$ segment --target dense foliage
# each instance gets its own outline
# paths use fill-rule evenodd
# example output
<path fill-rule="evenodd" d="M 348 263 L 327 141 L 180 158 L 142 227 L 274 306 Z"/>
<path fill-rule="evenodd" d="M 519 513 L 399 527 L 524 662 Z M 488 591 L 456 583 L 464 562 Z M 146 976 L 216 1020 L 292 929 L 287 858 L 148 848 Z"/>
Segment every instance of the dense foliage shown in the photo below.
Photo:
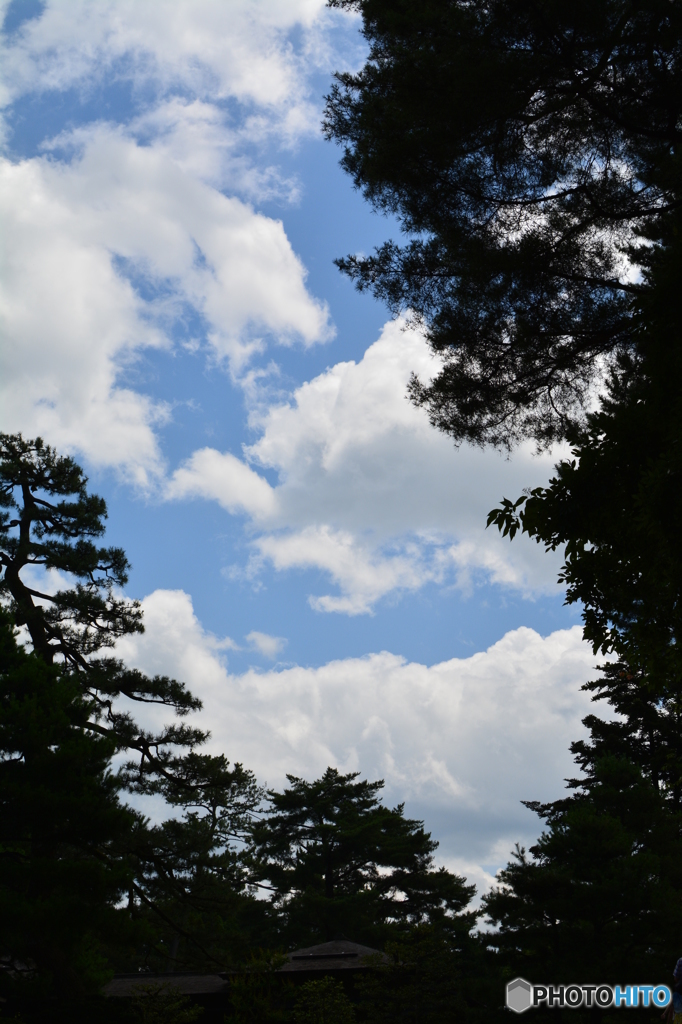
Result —
<path fill-rule="evenodd" d="M 273 917 L 267 902 L 255 899 L 248 890 L 251 882 L 241 850 L 249 839 L 253 813 L 261 801 L 261 791 L 251 773 L 238 764 L 231 767 L 225 757 L 191 751 L 178 763 L 171 777 L 162 777 L 155 789 L 173 816 L 157 825 L 148 825 L 140 831 L 131 858 L 135 872 L 129 907 L 132 916 L 152 925 L 151 938 L 117 961 L 120 968 L 160 971 L 189 970 L 223 970 L 245 960 L 253 949 L 272 943 Z"/>
<path fill-rule="evenodd" d="M 383 945 L 387 938 L 424 923 L 468 931 L 473 925 L 473 918 L 459 916 L 472 898 L 474 887 L 465 885 L 464 880 L 443 868 L 433 869 L 433 853 L 437 846 L 420 822 L 405 818 L 402 805 L 392 809 L 381 805 L 378 796 L 384 782 L 358 781 L 358 773 L 342 774 L 332 767 L 313 783 L 288 775 L 290 787 L 282 792 L 269 791 L 269 813 L 253 828 L 251 852 L 253 877 L 269 882 L 276 907 L 281 910 L 284 936 L 307 946 L 344 935 L 371 946 Z"/>
<path fill-rule="evenodd" d="M 43 991 L 76 996 L 100 987 L 106 977 L 106 962 L 101 953 L 105 943 L 131 941 L 129 925 L 114 909 L 131 882 L 128 866 L 121 854 L 132 833 L 136 817 L 119 802 L 120 782 L 109 768 L 114 748 L 112 741 L 87 729 L 88 709 L 72 671 L 47 665 L 36 654 L 28 654 L 18 645 L 8 616 L 3 613 L 0 622 L 0 947 L 4 969 L 0 973 L 0 995 L 8 996 L 12 978 L 29 988 L 34 999 Z M 30 985 L 39 966 L 38 986 Z"/>
<path fill-rule="evenodd" d="M 609 710 L 608 716 L 588 715 L 589 740 L 572 745 L 582 775 L 571 783 L 571 796 L 547 805 L 528 804 L 543 818 L 547 829 L 529 855 L 520 853 L 500 876 L 506 887 L 490 896 L 486 904 L 493 921 L 500 926 L 500 946 L 516 970 L 527 976 L 616 976 L 617 972 L 667 978 L 678 955 L 678 923 L 682 905 L 682 738 L 682 683 L 680 599 L 682 595 L 680 420 L 680 365 L 682 314 L 677 297 L 679 246 L 674 235 L 653 263 L 649 279 L 656 298 L 637 317 L 641 356 L 637 362 L 623 359 L 611 375 L 605 396 L 580 430 L 573 431 L 571 456 L 559 462 L 552 481 L 490 512 L 489 522 L 511 537 L 521 530 L 549 549 L 564 549 L 565 561 L 561 576 L 567 587 L 567 601 L 582 603 L 586 637 L 597 651 L 616 657 L 586 689 Z"/>
<path fill-rule="evenodd" d="M 562 436 L 580 414 L 592 383 L 619 354 L 634 352 L 633 316 L 648 287 L 632 266 L 646 270 L 682 195 L 678 148 L 682 134 L 682 7 L 667 0 L 587 0 L 533 4 L 515 0 L 330 0 L 331 6 L 359 11 L 370 52 L 360 72 L 339 74 L 328 101 L 325 125 L 328 136 L 344 145 L 342 164 L 374 208 L 397 216 L 408 241 L 388 241 L 371 256 L 352 256 L 338 262 L 361 289 L 370 289 L 395 311 L 408 310 L 424 325 L 443 366 L 432 383 L 413 381 L 412 397 L 426 408 L 434 424 L 455 438 L 506 445 L 525 435 L 544 443 Z"/>
<path fill-rule="evenodd" d="M 667 981 L 679 954 L 677 925 L 682 907 L 681 843 L 682 580 L 680 456 L 682 317 L 679 295 L 681 270 L 682 5 L 668 0 L 521 3 L 517 0 L 330 0 L 331 5 L 360 12 L 370 55 L 359 72 L 338 75 L 327 105 L 326 134 L 344 145 L 342 164 L 374 208 L 396 216 L 407 239 L 388 242 L 373 254 L 338 261 L 355 282 L 422 324 L 442 367 L 432 382 L 413 381 L 409 392 L 438 428 L 461 440 L 510 446 L 527 436 L 541 445 L 566 438 L 572 450 L 547 486 L 503 502 L 488 519 L 512 539 L 519 530 L 566 557 L 561 574 L 568 600 L 582 605 L 586 640 L 611 660 L 587 689 L 608 713 L 587 716 L 588 739 L 572 745 L 579 771 L 565 799 L 545 805 L 530 802 L 546 829 L 529 853 L 519 850 L 485 901 L 503 974 L 553 983 L 656 976 Z"/>
<path fill-rule="evenodd" d="M 82 469 L 38 440 L 0 434 L 0 597 L 0 768 L 0 984 L 6 997 L 30 1015 L 75 1018 L 98 992 L 112 969 L 147 969 L 210 964 L 214 970 L 236 960 L 248 943 L 263 941 L 267 909 L 246 893 L 247 879 L 234 847 L 244 836 L 261 793 L 251 773 L 223 758 L 197 752 L 206 734 L 181 720 L 201 705 L 180 682 L 162 677 L 150 678 L 101 653 L 123 635 L 142 630 L 140 607 L 114 592 L 127 581 L 128 563 L 121 549 L 97 548 L 90 538 L 103 535 L 107 509 L 102 499 L 88 493 Z M 127 793 L 160 798 L 170 819 L 155 826 L 125 803 Z M 173 716 L 170 724 L 151 732 L 132 717 L 130 705 L 163 704 Z M 23 627 L 30 651 L 18 643 L 17 627 Z"/>
<path fill-rule="evenodd" d="M 668 688 L 682 676 L 682 538 L 678 527 L 682 513 L 681 415 L 682 411 L 682 312 L 678 299 L 682 251 L 676 235 L 672 235 L 668 245 L 658 255 L 649 277 L 655 299 L 638 315 L 639 360 L 623 360 L 612 373 L 598 409 L 587 416 L 584 428 L 572 432 L 572 454 L 558 463 L 555 476 L 547 486 L 505 502 L 488 519 L 511 537 L 520 529 L 550 549 L 563 549 L 566 558 L 561 578 L 567 587 L 567 600 L 582 603 L 586 636 L 596 651 L 614 651 Z"/>
<path fill-rule="evenodd" d="M 26 626 L 34 652 L 49 666 L 56 662 L 68 667 L 81 689 L 91 731 L 110 738 L 118 750 L 134 751 L 138 756 L 137 770 L 140 775 L 168 768 L 173 763 L 174 749 L 201 743 L 202 733 L 176 721 L 157 733 L 139 727 L 120 703 L 121 697 L 138 704 L 164 704 L 181 717 L 201 705 L 180 682 L 162 677 L 150 678 L 99 652 L 112 647 L 120 637 L 143 631 L 139 604 L 117 595 L 116 590 L 127 583 L 129 565 L 122 549 L 97 547 L 91 539 L 103 536 L 107 511 L 103 498 L 87 493 L 87 479 L 72 458 L 60 456 L 40 439 L 26 440 L 20 435 L 0 435 L 0 597 L 6 598 L 15 625 Z"/>
<path fill-rule="evenodd" d="M 346 146 L 342 163 L 371 203 L 398 218 L 409 239 L 339 263 L 356 281 L 423 324 L 443 366 L 432 383 L 412 381 L 411 395 L 453 439 L 505 445 L 528 435 L 541 444 L 566 437 L 572 450 L 547 486 L 502 503 L 488 520 L 511 538 L 521 530 L 551 549 L 564 549 L 567 598 L 583 605 L 586 638 L 610 660 L 586 688 L 608 713 L 587 716 L 588 738 L 572 745 L 579 772 L 564 800 L 529 804 L 545 825 L 531 851 L 519 850 L 483 904 L 496 933 L 476 937 L 465 880 L 433 865 L 435 844 L 420 822 L 380 803 L 381 785 L 330 768 L 312 783 L 290 775 L 288 789 L 263 793 L 249 770 L 199 750 L 205 735 L 183 719 L 201 705 L 180 682 L 133 671 L 108 653 L 120 637 L 142 630 L 140 607 L 119 595 L 130 570 L 122 550 L 97 546 L 107 517 L 104 501 L 88 492 L 82 469 L 38 440 L 0 434 L 0 982 L 3 997 L 29 1021 L 106 1019 L 96 995 L 109 970 L 235 970 L 233 1021 L 332 1020 L 436 1022 L 493 1017 L 502 1004 L 504 980 L 518 974 L 541 982 L 665 981 L 676 958 L 682 898 L 682 561 L 681 366 L 679 121 L 682 102 L 682 4 L 668 0 L 522 3 L 518 0 L 331 0 L 331 5 L 360 11 L 371 53 L 359 73 L 340 75 L 327 103 L 326 133 Z M 291 1001 L 274 981 L 280 951 L 341 934 L 389 952 L 351 998 L 333 982 L 313 983 Z M 140 1019 L 194 1020 L 196 1011 L 171 995 L 130 1008 Z M 172 721 L 150 732 L 127 709 L 165 704 Z M 126 804 L 130 794 L 166 805 L 167 819 L 154 824 Z"/>
<path fill-rule="evenodd" d="M 509 970 L 537 983 L 552 977 L 556 985 L 580 979 L 581 983 L 603 983 L 604 979 L 655 978 L 668 983 L 678 955 L 680 914 L 682 910 L 682 812 L 679 801 L 679 782 L 682 772 L 678 701 L 663 708 L 645 679 L 633 674 L 622 662 L 606 667 L 600 679 L 587 685 L 600 699 L 608 701 L 622 718 L 609 721 L 592 714 L 586 721 L 591 738 L 572 744 L 581 775 L 570 783 L 572 794 L 548 805 L 528 804 L 544 820 L 545 830 L 529 855 L 521 849 L 500 876 L 503 887 L 493 891 L 483 902 L 493 923 L 500 928 L 495 941 Z"/>
<path fill-rule="evenodd" d="M 280 950 L 344 934 L 380 946 L 424 928 L 456 956 L 467 942 L 475 919 L 466 909 L 474 889 L 446 870 L 433 868 L 435 844 L 420 822 L 404 818 L 403 807 L 385 808 L 378 797 L 384 783 L 363 781 L 330 768 L 314 783 L 290 776 L 290 789 L 264 794 L 250 771 L 221 757 L 200 752 L 205 734 L 181 720 L 200 704 L 180 682 L 146 675 L 102 654 L 119 636 L 142 630 L 140 607 L 114 592 L 126 582 L 129 565 L 122 550 L 96 547 L 90 538 L 103 535 L 106 505 L 88 492 L 82 469 L 41 442 L 0 435 L 0 557 L 2 563 L 0 627 L 0 996 L 27 1021 L 113 1019 L 128 1012 L 140 1019 L 195 1019 L 195 1011 L 170 991 L 124 1007 L 102 999 L 101 987 L 113 971 L 242 971 L 233 991 L 236 1018 L 284 1019 L 283 989 L 272 973 Z M 127 710 L 136 704 L 164 703 L 174 717 L 166 727 L 151 733 Z M 299 1016 L 315 1012 L 316 1000 L 346 1006 L 336 991 L 311 989 L 310 1000 L 295 1011 Z M 168 817 L 154 823 L 129 805 L 131 798 L 153 798 L 156 818 L 161 805 Z"/>

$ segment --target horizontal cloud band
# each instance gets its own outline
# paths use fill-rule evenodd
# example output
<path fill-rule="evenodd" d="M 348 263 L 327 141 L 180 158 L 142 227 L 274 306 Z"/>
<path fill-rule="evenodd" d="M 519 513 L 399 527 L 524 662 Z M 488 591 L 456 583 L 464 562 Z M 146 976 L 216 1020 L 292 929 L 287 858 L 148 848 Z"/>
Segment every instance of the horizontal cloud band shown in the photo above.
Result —
<path fill-rule="evenodd" d="M 146 634 L 123 641 L 118 648 L 126 660 L 150 672 L 170 673 L 183 678 L 204 702 L 203 722 L 211 731 L 210 747 L 248 765 L 269 785 L 282 785 L 288 772 L 312 779 L 330 765 L 371 778 L 385 778 L 388 800 L 407 799 L 442 839 L 442 857 L 451 861 L 489 865 L 504 858 L 515 841 L 533 839 L 539 825 L 520 804 L 521 799 L 549 800 L 560 796 L 563 777 L 576 773 L 567 747 L 585 732 L 580 721 L 590 709 L 590 699 L 579 687 L 594 674 L 593 656 L 578 627 L 557 631 L 544 638 L 529 628 L 513 630 L 484 652 L 430 666 L 411 662 L 388 652 L 335 661 L 316 668 L 294 666 L 230 675 L 221 653 L 232 645 L 206 634 L 194 613 L 190 597 L 182 591 L 156 591 L 144 600 Z"/>

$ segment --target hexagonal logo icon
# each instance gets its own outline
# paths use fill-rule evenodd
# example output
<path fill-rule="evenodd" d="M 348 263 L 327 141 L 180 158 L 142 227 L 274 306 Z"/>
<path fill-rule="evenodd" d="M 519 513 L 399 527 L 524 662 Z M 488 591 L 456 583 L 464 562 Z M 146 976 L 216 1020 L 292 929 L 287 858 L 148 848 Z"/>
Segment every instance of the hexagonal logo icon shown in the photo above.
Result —
<path fill-rule="evenodd" d="M 507 984 L 506 991 L 506 1006 L 510 1009 L 517 1013 L 522 1013 L 531 1007 L 532 1003 L 532 989 L 531 984 L 522 978 L 517 978 Z"/>

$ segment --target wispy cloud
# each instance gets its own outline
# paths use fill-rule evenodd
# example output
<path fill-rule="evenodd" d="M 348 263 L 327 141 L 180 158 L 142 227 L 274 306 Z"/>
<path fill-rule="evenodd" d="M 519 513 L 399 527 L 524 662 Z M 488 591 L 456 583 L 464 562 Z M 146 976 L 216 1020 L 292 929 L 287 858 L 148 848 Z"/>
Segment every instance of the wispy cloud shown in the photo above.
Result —
<path fill-rule="evenodd" d="M 334 60 L 338 55 L 326 36 L 340 18 L 325 10 L 325 0 L 228 0 L 176 0 L 171 4 L 138 3 L 134 0 L 48 0 L 40 16 L 24 22 L 18 31 L 1 39 L 2 106 L 25 94 L 79 88 L 82 92 L 106 80 L 132 80 L 140 94 L 162 96 L 179 92 L 199 99 L 234 100 L 249 108 L 253 132 L 273 130 L 290 137 L 318 130 L 318 110 L 311 100 L 310 69 Z M 295 28 L 301 36 L 296 44 L 290 35 Z"/>
<path fill-rule="evenodd" d="M 253 630 L 246 637 L 246 639 L 252 647 L 262 655 L 270 660 L 275 660 L 284 649 L 287 643 L 286 638 L 278 637 Z"/>

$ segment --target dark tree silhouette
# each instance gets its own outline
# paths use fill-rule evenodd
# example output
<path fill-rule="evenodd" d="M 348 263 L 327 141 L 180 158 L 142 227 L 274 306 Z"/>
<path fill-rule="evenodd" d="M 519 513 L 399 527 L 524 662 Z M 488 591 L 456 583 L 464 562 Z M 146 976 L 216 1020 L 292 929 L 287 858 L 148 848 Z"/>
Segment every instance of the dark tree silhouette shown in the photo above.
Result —
<path fill-rule="evenodd" d="M 121 708 L 120 697 L 139 703 L 164 704 L 180 717 L 202 706 L 183 684 L 166 677 L 149 677 L 99 653 L 113 646 L 120 637 L 143 631 L 141 608 L 138 603 L 117 595 L 116 590 L 127 584 L 129 564 L 122 549 L 99 547 L 93 541 L 104 534 L 107 511 L 103 498 L 87 493 L 87 480 L 81 468 L 70 458 L 59 455 L 39 438 L 27 441 L 20 435 L 0 434 L 0 594 L 7 599 L 15 624 L 26 627 L 35 653 L 47 664 L 60 663 L 68 667 L 80 683 L 89 708 L 89 728 L 114 739 L 118 748 L 138 752 L 138 772 L 166 770 L 173 764 L 173 748 L 193 745 L 205 738 L 202 732 L 177 721 L 156 733 L 138 727 L 129 712 Z M 58 588 L 49 587 L 53 579 Z"/>
<path fill-rule="evenodd" d="M 391 809 L 382 805 L 378 795 L 384 783 L 358 780 L 359 773 L 342 774 L 329 767 L 321 778 L 310 783 L 288 775 L 290 787 L 282 792 L 269 791 L 270 809 L 261 823 L 254 825 L 252 843 L 252 877 L 270 884 L 276 904 L 282 911 L 287 937 L 299 943 L 328 940 L 341 933 L 356 941 L 373 944 L 420 922 L 438 922 L 442 927 L 468 931 L 474 922 L 467 915 L 461 916 L 475 890 L 460 877 L 433 867 L 433 854 L 437 846 L 420 821 L 404 818 L 403 805 Z"/>
<path fill-rule="evenodd" d="M 423 326 L 443 366 L 431 383 L 414 380 L 410 392 L 438 428 L 459 440 L 508 445 L 527 435 L 544 444 L 563 436 L 581 414 L 593 382 L 621 353 L 636 351 L 634 316 L 649 289 L 645 271 L 682 197 L 679 150 L 682 134 L 682 8 L 665 0 L 584 0 L 536 4 L 513 0 L 330 0 L 330 6 L 359 11 L 371 52 L 360 72 L 340 74 L 327 102 L 326 135 L 344 145 L 342 165 L 374 208 L 397 216 L 408 242 L 388 241 L 371 256 L 351 256 L 338 262 L 361 290 L 370 289 L 396 312 L 407 311 Z"/>

